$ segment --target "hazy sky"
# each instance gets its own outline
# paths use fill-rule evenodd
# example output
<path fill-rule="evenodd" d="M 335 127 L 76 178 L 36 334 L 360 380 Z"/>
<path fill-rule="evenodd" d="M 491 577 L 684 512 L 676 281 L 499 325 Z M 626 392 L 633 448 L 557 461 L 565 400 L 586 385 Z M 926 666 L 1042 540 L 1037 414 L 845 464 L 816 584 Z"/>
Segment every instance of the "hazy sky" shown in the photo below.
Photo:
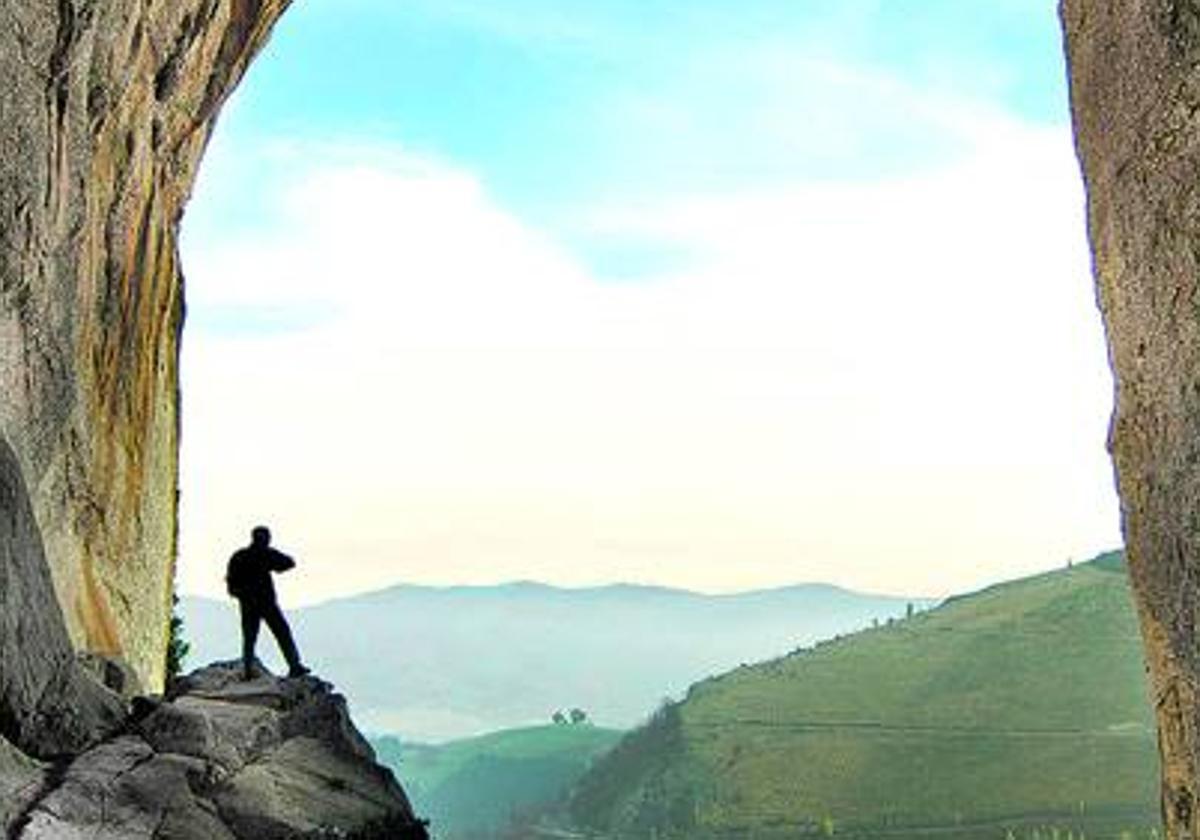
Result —
<path fill-rule="evenodd" d="M 184 254 L 189 310 L 185 339 L 180 589 L 218 594 L 225 558 L 261 520 L 303 564 L 282 589 L 292 604 L 403 582 L 478 583 L 524 578 L 577 585 L 625 579 L 721 591 L 820 580 L 873 591 L 942 595 L 1081 558 L 1119 543 L 1118 514 L 1103 443 L 1112 391 L 1084 241 L 1083 196 L 1071 143 L 1054 0 L 594 0 L 305 0 L 293 7 L 221 119 L 185 220 Z"/>

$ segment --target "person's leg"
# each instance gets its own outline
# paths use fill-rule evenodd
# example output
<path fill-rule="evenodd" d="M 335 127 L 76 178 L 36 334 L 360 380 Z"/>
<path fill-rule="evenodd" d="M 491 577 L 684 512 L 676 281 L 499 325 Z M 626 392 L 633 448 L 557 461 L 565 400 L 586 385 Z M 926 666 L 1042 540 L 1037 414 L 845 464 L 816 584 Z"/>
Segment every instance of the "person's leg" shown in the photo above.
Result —
<path fill-rule="evenodd" d="M 295 676 L 307 673 L 307 669 L 303 666 L 289 626 L 277 604 L 271 604 L 263 609 L 263 618 L 272 632 L 289 667 L 290 675 Z"/>
<path fill-rule="evenodd" d="M 246 600 L 239 600 L 241 615 L 243 676 L 249 680 L 253 675 L 254 652 L 260 625 L 261 615 L 257 607 Z"/>

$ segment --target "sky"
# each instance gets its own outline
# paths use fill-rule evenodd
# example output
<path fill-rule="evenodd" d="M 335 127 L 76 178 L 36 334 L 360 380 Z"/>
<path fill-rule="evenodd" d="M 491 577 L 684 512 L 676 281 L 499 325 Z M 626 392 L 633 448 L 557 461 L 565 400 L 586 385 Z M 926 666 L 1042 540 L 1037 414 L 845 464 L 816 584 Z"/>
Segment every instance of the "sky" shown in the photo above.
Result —
<path fill-rule="evenodd" d="M 820 581 L 876 592 L 940 597 L 1082 559 L 1120 543 L 1118 510 L 1104 442 L 1113 391 L 1085 245 L 1084 198 L 1071 141 L 1064 68 L 1054 0 L 748 0 L 514 0 L 306 0 L 293 6 L 219 120 L 182 226 L 188 314 L 184 337 L 179 590 L 219 596 L 225 559 L 261 521 L 301 566 L 280 583 L 285 603 L 304 604 L 404 582 L 452 586 L 529 579 L 575 587 L 623 580 L 720 592 Z"/>

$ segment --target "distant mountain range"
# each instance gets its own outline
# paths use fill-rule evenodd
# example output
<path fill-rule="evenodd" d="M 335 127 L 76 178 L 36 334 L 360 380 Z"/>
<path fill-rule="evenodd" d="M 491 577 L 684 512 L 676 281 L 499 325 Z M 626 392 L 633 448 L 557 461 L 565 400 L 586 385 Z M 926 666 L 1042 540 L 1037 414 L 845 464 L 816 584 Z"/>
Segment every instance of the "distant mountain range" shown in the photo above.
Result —
<path fill-rule="evenodd" d="M 371 732 L 396 734 L 411 740 L 434 741 L 547 722 L 555 710 L 580 707 L 602 726 L 626 728 L 646 719 L 666 696 L 676 696 L 705 677 L 897 617 L 932 606 L 930 599 L 867 595 L 820 583 L 718 596 L 673 589 L 622 584 L 589 589 L 565 589 L 523 581 L 501 586 L 433 588 L 405 585 L 292 611 L 291 621 L 304 656 L 317 673 L 333 681 L 349 698 L 357 721 Z M 179 605 L 191 651 L 188 666 L 237 657 L 240 643 L 235 603 L 186 596 Z M 280 667 L 273 640 L 264 628 L 258 651 L 268 666 Z"/>

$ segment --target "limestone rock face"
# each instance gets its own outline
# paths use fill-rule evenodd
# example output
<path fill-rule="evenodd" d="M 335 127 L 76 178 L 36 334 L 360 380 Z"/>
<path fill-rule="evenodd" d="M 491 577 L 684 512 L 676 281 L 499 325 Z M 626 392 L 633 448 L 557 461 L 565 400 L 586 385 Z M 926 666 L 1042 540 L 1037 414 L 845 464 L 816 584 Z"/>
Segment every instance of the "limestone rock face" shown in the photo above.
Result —
<path fill-rule="evenodd" d="M 0 737 L 0 831 L 7 837 L 8 831 L 22 814 L 32 803 L 44 785 L 46 776 L 44 768 L 36 762 L 23 755 Z"/>
<path fill-rule="evenodd" d="M 46 565 L 41 541 L 28 496 L 14 453 L 0 436 L 0 735 L 28 753 L 46 758 L 79 751 L 118 727 L 125 717 L 125 705 L 119 696 L 108 690 L 79 665 L 67 637 Z"/>
<path fill-rule="evenodd" d="M 1100 306 L 1103 312 L 1117 388 L 1110 438 L 1121 503 L 1128 562 L 1141 621 L 1158 718 L 1162 762 L 1164 819 L 1170 837 L 1200 838 L 1200 556 L 1200 5 L 1193 0 L 1062 0 L 1060 12 L 1066 37 L 1076 144 L 1087 187 L 1089 230 Z"/>
<path fill-rule="evenodd" d="M 290 0 L 6 0 L 0 6 L 0 381 L 0 436 L 15 455 L 45 547 L 46 562 L 70 639 L 76 649 L 124 657 L 148 689 L 161 688 L 175 544 L 177 473 L 177 356 L 183 304 L 176 240 L 177 226 L 216 113 Z"/>
<path fill-rule="evenodd" d="M 358 838 L 362 840 L 417 840 L 428 837 L 390 771 L 376 764 L 372 750 L 351 723 L 344 700 L 327 684 L 311 677 L 284 681 L 265 674 L 250 682 L 239 681 L 240 662 L 206 667 L 182 681 L 169 700 L 158 705 L 143 700 L 140 719 L 130 724 L 125 732 L 83 753 L 57 772 L 11 824 L 12 840 L 69 840 L 74 837 L 107 840 L 303 840 L 307 838 Z"/>

